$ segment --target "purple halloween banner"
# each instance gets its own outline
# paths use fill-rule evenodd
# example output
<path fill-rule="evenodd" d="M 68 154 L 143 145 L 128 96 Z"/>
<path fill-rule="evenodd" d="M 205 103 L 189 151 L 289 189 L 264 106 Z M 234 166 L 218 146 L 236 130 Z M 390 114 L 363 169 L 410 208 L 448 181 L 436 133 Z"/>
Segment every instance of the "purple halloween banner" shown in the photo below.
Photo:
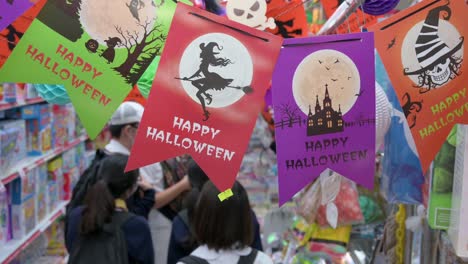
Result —
<path fill-rule="evenodd" d="M 304 187 L 319 176 L 321 172 L 328 168 L 368 188 L 373 188 L 373 182 L 375 162 L 375 85 L 374 62 L 374 42 L 373 33 L 360 33 L 356 34 L 340 35 L 285 40 L 273 77 L 272 86 L 278 161 L 280 205 L 282 205 Z"/>
<path fill-rule="evenodd" d="M 1 31 L 9 25 L 25 12 L 35 4 L 36 0 L 0 0 L 0 31 Z"/>

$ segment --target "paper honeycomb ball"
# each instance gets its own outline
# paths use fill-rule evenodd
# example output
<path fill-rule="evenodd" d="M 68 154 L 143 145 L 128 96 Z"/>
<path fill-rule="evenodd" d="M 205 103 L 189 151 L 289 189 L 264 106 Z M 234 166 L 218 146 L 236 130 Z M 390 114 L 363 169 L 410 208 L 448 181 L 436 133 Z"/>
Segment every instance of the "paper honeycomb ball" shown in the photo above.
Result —
<path fill-rule="evenodd" d="M 374 15 L 376 16 L 385 14 L 393 10 L 399 4 L 400 0 L 366 0 L 363 5 L 362 8 L 364 12 L 370 15 Z"/>
<path fill-rule="evenodd" d="M 58 85 L 38 84 L 34 84 L 34 86 L 38 92 L 41 97 L 48 102 L 52 104 L 63 105 L 71 102 L 66 90 L 64 86 L 62 85 Z"/>
<path fill-rule="evenodd" d="M 138 81 L 137 85 L 143 97 L 148 98 L 157 69 L 160 60 L 160 56 L 157 56 L 149 66 Z"/>

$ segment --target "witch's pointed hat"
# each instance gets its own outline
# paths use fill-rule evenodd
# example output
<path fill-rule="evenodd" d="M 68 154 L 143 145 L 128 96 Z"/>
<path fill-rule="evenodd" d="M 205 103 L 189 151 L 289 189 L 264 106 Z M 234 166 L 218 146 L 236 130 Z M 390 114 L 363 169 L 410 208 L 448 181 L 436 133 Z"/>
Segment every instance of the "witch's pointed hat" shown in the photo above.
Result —
<path fill-rule="evenodd" d="M 441 40 L 438 33 L 439 27 L 439 14 L 444 11 L 448 13 L 444 17 L 445 20 L 449 20 L 451 16 L 451 8 L 447 5 L 442 6 L 430 10 L 421 29 L 415 45 L 416 56 L 421 67 L 421 69 L 413 71 L 409 71 L 405 68 L 404 75 L 418 75 L 429 69 L 433 69 L 434 66 L 445 61 L 445 59 L 450 57 L 455 53 L 462 48 L 464 40 L 463 36 L 460 38 L 460 42 L 454 47 L 450 49 L 445 42 Z"/>

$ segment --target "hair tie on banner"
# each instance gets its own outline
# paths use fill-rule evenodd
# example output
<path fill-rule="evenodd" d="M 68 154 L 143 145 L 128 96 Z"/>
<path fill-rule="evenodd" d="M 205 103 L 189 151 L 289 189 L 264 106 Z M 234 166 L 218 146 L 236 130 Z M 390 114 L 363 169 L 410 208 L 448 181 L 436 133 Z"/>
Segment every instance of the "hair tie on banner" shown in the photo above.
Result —
<path fill-rule="evenodd" d="M 269 41 L 268 39 L 257 36 L 250 33 L 234 27 L 218 22 L 202 15 L 192 12 L 188 12 L 188 14 L 193 15 L 197 17 L 211 22 L 217 24 L 224 26 L 238 32 L 248 36 L 251 37 L 259 39 L 266 42 L 270 42 Z"/>
<path fill-rule="evenodd" d="M 227 190 L 218 194 L 218 197 L 221 202 L 223 202 L 223 201 L 228 199 L 233 196 L 233 193 L 231 189 L 227 189 Z"/>
<path fill-rule="evenodd" d="M 292 47 L 301 46 L 312 45 L 321 44 L 316 42 L 314 43 L 307 43 L 289 44 L 283 44 L 283 47 Z M 348 42 L 361 41 L 362 41 L 362 38 L 356 38 L 352 39 L 340 40 L 330 41 L 326 42 L 327 44 L 332 43 Z"/>
<path fill-rule="evenodd" d="M 398 19 L 391 23 L 381 28 L 380 30 L 384 30 L 391 27 L 392 26 L 419 12 L 441 1 L 442 0 L 436 0 L 432 2 L 427 4 L 416 10 L 399 19 Z M 446 0 L 447 4 L 448 4 L 451 2 L 448 0 Z"/>

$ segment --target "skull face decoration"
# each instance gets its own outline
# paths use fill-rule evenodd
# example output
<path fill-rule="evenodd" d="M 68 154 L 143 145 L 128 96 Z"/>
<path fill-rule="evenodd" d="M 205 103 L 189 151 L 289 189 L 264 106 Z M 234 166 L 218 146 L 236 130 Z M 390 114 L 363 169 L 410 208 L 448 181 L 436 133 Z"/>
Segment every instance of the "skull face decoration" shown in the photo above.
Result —
<path fill-rule="evenodd" d="M 226 9 L 227 15 L 229 19 L 256 29 L 263 30 L 267 28 L 274 29 L 276 26 L 274 18 L 266 18 L 267 4 L 265 0 L 230 0 L 227 2 Z"/>
<path fill-rule="evenodd" d="M 456 44 L 450 47 L 443 41 L 439 35 L 439 17 L 441 12 L 445 12 L 444 20 L 449 20 L 451 16 L 451 8 L 447 5 L 443 5 L 430 10 L 421 28 L 415 44 L 415 49 L 416 57 L 421 68 L 412 72 L 407 68 L 404 69 L 404 74 L 408 76 L 417 76 L 418 82 L 416 86 L 421 94 L 430 91 L 431 89 L 441 87 L 453 79 L 460 75 L 461 64 L 463 60 L 461 56 L 456 54 L 463 48 L 464 37 L 459 37 Z"/>

